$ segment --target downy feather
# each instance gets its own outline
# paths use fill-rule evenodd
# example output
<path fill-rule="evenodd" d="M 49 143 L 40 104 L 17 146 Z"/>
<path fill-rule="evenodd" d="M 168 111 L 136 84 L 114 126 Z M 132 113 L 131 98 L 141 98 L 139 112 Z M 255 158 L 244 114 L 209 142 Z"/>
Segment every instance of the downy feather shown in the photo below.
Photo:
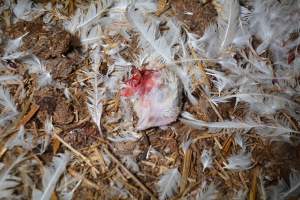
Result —
<path fill-rule="evenodd" d="M 25 55 L 25 52 L 19 52 L 17 51 L 20 47 L 22 44 L 22 40 L 28 33 L 28 32 L 23 35 L 17 38 L 12 40 L 8 40 L 7 44 L 6 45 L 4 55 L 1 59 L 4 60 L 13 60 L 21 57 Z"/>
<path fill-rule="evenodd" d="M 168 170 L 161 176 L 159 181 L 157 185 L 158 188 L 159 198 L 161 200 L 169 199 L 170 198 L 176 193 L 177 189 L 179 186 L 181 178 L 181 175 L 177 168 L 173 168 Z"/>
<path fill-rule="evenodd" d="M 97 25 L 95 26 L 89 30 L 88 29 L 84 29 L 81 31 L 80 38 L 81 44 L 87 47 L 92 44 L 99 43 L 103 42 L 102 41 L 102 33 L 101 26 L 99 25 Z"/>
<path fill-rule="evenodd" d="M 38 76 L 38 85 L 39 87 L 43 87 L 47 85 L 51 84 L 52 80 L 52 76 L 51 76 L 50 72 L 48 72 L 45 66 L 42 61 L 41 61 L 34 55 L 33 55 L 30 57 L 22 60 L 23 63 L 27 65 L 30 74 L 37 74 Z"/>
<path fill-rule="evenodd" d="M 130 198 L 129 197 L 129 196 L 132 197 L 128 190 L 127 191 L 126 187 L 124 187 L 123 183 L 120 182 L 120 181 L 115 181 L 110 183 L 109 194 L 109 199 L 132 199 Z"/>
<path fill-rule="evenodd" d="M 33 135 L 29 133 L 26 134 L 26 138 L 25 135 L 25 131 L 24 126 L 21 126 L 16 136 L 13 138 L 9 140 L 5 143 L 5 147 L 10 150 L 15 147 L 18 146 L 19 146 L 25 149 L 26 150 L 32 150 L 34 148 L 33 141 Z"/>
<path fill-rule="evenodd" d="M 189 44 L 201 55 L 210 58 L 214 57 L 218 52 L 218 34 L 217 25 L 215 24 L 211 24 L 206 28 L 204 33 L 202 37 L 198 39 L 194 36 L 190 34 L 188 34 L 188 40 Z"/>
<path fill-rule="evenodd" d="M 185 139 L 187 140 L 183 141 L 184 142 L 180 145 L 184 153 L 186 154 L 187 150 L 191 147 L 190 146 L 193 142 L 194 141 L 190 138 L 191 139 Z"/>
<path fill-rule="evenodd" d="M 60 184 L 57 188 L 56 190 L 58 193 L 60 198 L 58 199 L 65 200 L 72 200 L 73 198 L 74 193 L 78 187 L 79 187 L 82 182 L 83 177 L 79 176 L 74 177 L 66 173 L 60 182 Z"/>
<path fill-rule="evenodd" d="M 225 167 L 224 168 L 232 170 L 246 170 L 251 168 L 252 167 L 251 164 L 252 164 L 251 159 L 251 153 L 247 153 L 243 151 L 242 150 L 239 154 L 235 155 L 231 155 L 227 160 L 228 163 L 224 163 Z"/>
<path fill-rule="evenodd" d="M 211 168 L 212 166 L 213 159 L 212 158 L 212 151 L 211 149 L 207 150 L 205 148 L 202 152 L 201 157 L 201 161 L 203 166 L 203 170 L 202 171 L 204 172 L 206 168 Z"/>
<path fill-rule="evenodd" d="M 52 117 L 47 116 L 45 121 L 44 124 L 44 131 L 45 133 L 43 137 L 42 138 L 41 137 L 39 141 L 40 147 L 40 152 L 38 153 L 42 154 L 46 151 L 48 146 L 49 146 L 50 142 L 51 139 L 53 135 L 54 127 L 52 123 Z"/>
<path fill-rule="evenodd" d="M 70 159 L 70 155 L 67 153 L 63 153 L 65 154 L 59 154 L 53 158 L 53 161 L 49 167 L 44 167 L 44 173 L 42 179 L 42 190 L 37 190 L 39 189 L 34 188 L 33 192 L 32 197 L 33 200 L 50 200 L 52 194 L 60 177 L 65 170 L 68 163 Z"/>
<path fill-rule="evenodd" d="M 27 21 L 31 21 L 40 16 L 46 11 L 42 6 L 41 4 L 35 4 L 30 0 L 18 0 L 16 5 L 14 6 L 13 11 L 14 15 L 19 19 Z"/>
<path fill-rule="evenodd" d="M 204 181 L 201 187 L 201 190 L 197 193 L 196 200 L 217 200 L 218 196 L 218 192 L 216 188 L 216 187 L 213 182 L 208 185 L 206 181 Z"/>
<path fill-rule="evenodd" d="M 235 143 L 239 146 L 240 146 L 240 147 L 244 152 L 246 149 L 247 145 L 244 140 L 241 134 L 240 133 L 236 133 L 234 139 Z"/>
<path fill-rule="evenodd" d="M 282 52 L 283 47 L 281 43 L 288 39 L 291 33 L 296 32 L 299 25 L 299 4 L 295 1 L 280 2 L 275 0 L 266 1 L 262 2 L 258 0 L 253 1 L 253 13 L 249 19 L 250 23 L 250 29 L 252 33 L 262 40 L 262 43 L 257 47 L 256 51 L 260 54 L 268 48 L 272 50 L 275 55 Z M 275 61 L 277 56 L 274 56 Z"/>
<path fill-rule="evenodd" d="M 247 198 L 248 191 L 247 190 L 239 189 L 241 190 L 236 191 L 234 195 L 233 200 L 246 200 Z M 263 199 L 261 200 L 266 200 L 264 199 Z"/>
<path fill-rule="evenodd" d="M 122 157 L 122 161 L 126 166 L 129 169 L 133 172 L 135 172 L 135 173 L 140 171 L 138 164 L 137 165 L 136 161 L 132 155 L 126 155 Z"/>

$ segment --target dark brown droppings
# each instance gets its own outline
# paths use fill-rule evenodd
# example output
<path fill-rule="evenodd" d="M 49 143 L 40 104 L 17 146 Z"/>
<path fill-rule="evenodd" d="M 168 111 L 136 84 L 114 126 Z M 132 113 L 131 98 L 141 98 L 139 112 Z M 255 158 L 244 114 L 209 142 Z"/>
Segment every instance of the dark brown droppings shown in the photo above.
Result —
<path fill-rule="evenodd" d="M 188 27 L 190 31 L 199 35 L 202 36 L 205 30 L 208 26 L 216 21 L 217 13 L 217 12 L 214 6 L 210 1 L 204 4 L 200 3 L 200 1 L 196 0 L 172 0 L 171 3 L 172 8 L 176 17 L 181 21 Z"/>
<path fill-rule="evenodd" d="M 50 87 L 48 88 L 40 89 L 37 93 L 37 94 L 34 98 L 35 103 L 40 106 L 37 116 L 38 120 L 42 122 L 45 121 L 48 116 L 52 116 L 53 120 L 53 122 L 57 125 L 63 125 L 71 123 L 74 119 L 74 115 L 70 104 L 66 101 L 62 91 L 60 90 L 56 90 Z"/>
<path fill-rule="evenodd" d="M 22 42 L 21 50 L 26 51 L 30 50 L 35 55 L 42 59 L 47 59 L 51 58 L 60 57 L 68 51 L 70 47 L 71 39 L 71 34 L 66 31 L 60 27 L 55 27 L 47 26 L 39 19 L 34 22 L 27 22 L 21 21 L 10 27 L 6 31 L 9 37 L 13 39 L 19 37 L 24 34 L 29 33 L 24 38 Z"/>
<path fill-rule="evenodd" d="M 47 111 L 48 114 L 51 115 L 53 114 L 56 108 L 56 101 L 55 97 L 51 96 L 44 96 L 44 98 L 43 96 L 39 102 L 38 100 L 38 105 L 40 106 L 40 110 L 44 110 Z"/>
<path fill-rule="evenodd" d="M 87 147 L 93 144 L 97 141 L 96 138 L 98 138 L 100 136 L 99 132 L 94 124 L 90 122 L 87 122 L 81 126 L 69 131 L 63 136 L 64 140 L 68 143 L 73 147 L 77 149 Z"/>

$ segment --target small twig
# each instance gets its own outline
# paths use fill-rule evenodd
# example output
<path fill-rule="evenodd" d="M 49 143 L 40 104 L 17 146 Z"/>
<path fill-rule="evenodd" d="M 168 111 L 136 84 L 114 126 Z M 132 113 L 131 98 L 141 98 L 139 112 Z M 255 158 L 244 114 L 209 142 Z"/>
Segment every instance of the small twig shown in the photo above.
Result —
<path fill-rule="evenodd" d="M 200 88 L 200 89 L 204 95 L 204 96 L 207 100 L 218 117 L 220 121 L 224 121 L 223 117 L 221 115 L 216 107 L 211 101 L 207 95 L 201 87 Z"/>
<path fill-rule="evenodd" d="M 115 179 L 120 182 L 125 186 L 123 187 L 127 187 L 130 189 L 127 189 L 127 192 L 130 194 L 131 198 L 135 199 L 137 200 L 137 199 L 134 195 L 130 190 L 133 190 L 138 191 L 139 189 L 133 185 L 129 183 L 127 179 L 123 174 L 120 169 L 116 168 L 118 169 L 116 170 L 119 175 L 120 176 L 115 176 L 117 177 L 112 179 L 114 180 Z"/>
<path fill-rule="evenodd" d="M 192 152 L 189 148 L 184 154 L 183 168 L 182 173 L 182 177 L 180 185 L 180 193 L 183 193 L 187 185 L 188 177 L 189 177 L 191 164 Z"/>
<path fill-rule="evenodd" d="M 226 140 L 222 148 L 222 149 L 226 156 L 228 153 L 230 148 L 233 143 L 233 135 L 230 135 Z"/>
<path fill-rule="evenodd" d="M 219 175 L 221 174 L 221 177 L 226 181 L 230 179 L 230 176 L 228 174 L 221 165 L 218 161 L 219 160 L 215 160 L 215 164 L 216 163 L 218 168 L 219 168 L 221 172 L 218 171 L 217 169 L 218 173 L 221 173 Z"/>
<path fill-rule="evenodd" d="M 249 193 L 249 200 L 256 200 L 257 192 L 257 180 L 259 172 L 259 170 L 258 166 L 254 168 L 253 173 L 252 181 L 251 185 L 251 189 Z"/>
<path fill-rule="evenodd" d="M 63 145 L 64 145 L 71 151 L 76 155 L 81 158 L 84 162 L 92 168 L 93 168 L 94 171 L 96 171 L 96 173 L 100 173 L 99 172 L 92 164 L 90 160 L 78 151 L 75 149 L 61 138 L 58 134 L 61 130 L 59 130 L 59 132 L 58 130 L 56 134 L 56 131 L 53 135 L 53 137 L 60 141 Z"/>
<path fill-rule="evenodd" d="M 199 185 L 202 183 L 199 181 L 195 183 L 196 184 L 191 185 L 185 189 L 180 197 L 176 198 L 177 199 L 179 200 L 183 198 L 183 197 L 187 197 L 194 192 L 194 191 L 199 189 Z"/>
<path fill-rule="evenodd" d="M 25 115 L 22 118 L 17 126 L 17 128 L 18 128 L 23 125 L 23 126 L 27 124 L 36 113 L 39 109 L 39 105 L 33 104 L 31 107 L 30 111 Z"/>
<path fill-rule="evenodd" d="M 198 141 L 199 140 L 211 138 L 218 137 L 220 137 L 226 134 L 228 133 L 226 133 L 222 132 L 224 133 L 210 134 L 206 132 L 207 133 L 201 134 L 201 135 L 196 137 L 196 138 L 193 139 L 193 143 Z"/>
<path fill-rule="evenodd" d="M 114 156 L 108 149 L 104 147 L 105 148 L 103 148 L 106 154 L 110 156 L 112 160 L 128 174 L 141 188 L 142 189 L 153 199 L 157 199 L 151 191 L 133 174 Z"/>
<path fill-rule="evenodd" d="M 84 184 L 93 188 L 99 191 L 103 190 L 103 188 L 104 190 L 106 186 L 103 184 L 101 184 L 101 187 L 97 185 L 97 184 L 86 178 L 85 177 L 74 170 L 70 168 L 69 167 L 68 172 L 69 174 L 74 177 L 78 177 L 78 178 L 82 179 L 83 183 Z"/>
<path fill-rule="evenodd" d="M 201 86 L 200 89 L 202 92 L 204 96 L 207 100 L 218 117 L 220 121 L 224 121 L 223 117 L 221 115 L 216 107 L 211 101 L 205 92 L 202 88 Z M 220 149 L 221 149 L 223 148 L 219 141 L 215 136 L 214 138 L 213 138 Z"/>
<path fill-rule="evenodd" d="M 70 131 L 79 127 L 83 124 L 89 121 L 91 117 L 89 116 L 86 117 L 78 122 L 78 123 L 75 124 L 65 128 L 63 131 L 66 132 L 70 132 Z"/>

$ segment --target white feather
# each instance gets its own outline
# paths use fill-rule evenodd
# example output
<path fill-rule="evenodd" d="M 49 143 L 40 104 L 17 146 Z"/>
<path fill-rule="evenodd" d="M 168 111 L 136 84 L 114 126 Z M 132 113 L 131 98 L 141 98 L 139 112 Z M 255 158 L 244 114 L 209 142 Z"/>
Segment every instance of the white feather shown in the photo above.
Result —
<path fill-rule="evenodd" d="M 60 177 L 65 170 L 68 163 L 70 159 L 70 155 L 67 153 L 63 154 L 59 154 L 53 158 L 53 161 L 49 167 L 44 167 L 44 173 L 42 179 L 42 190 L 37 190 L 39 189 L 34 188 L 33 192 L 32 197 L 33 200 L 50 200 L 52 194 Z"/>
<path fill-rule="evenodd" d="M 218 192 L 216 188 L 216 187 L 213 182 L 211 183 L 207 186 L 206 180 L 202 185 L 201 188 L 201 190 L 197 193 L 196 200 L 217 200 L 218 196 Z"/>
<path fill-rule="evenodd" d="M 14 6 L 13 11 L 14 15 L 19 19 L 27 21 L 31 21 L 36 18 L 40 16 L 46 11 L 42 6 L 41 4 L 35 4 L 30 0 L 18 0 L 16 5 Z"/>
<path fill-rule="evenodd" d="M 176 167 L 175 169 L 170 169 L 168 170 L 161 176 L 159 181 L 157 185 L 158 187 L 159 199 L 162 200 L 168 199 L 172 197 L 175 193 L 176 192 L 179 185 L 181 179 L 181 175 Z"/>
<path fill-rule="evenodd" d="M 236 192 L 235 193 L 234 198 L 233 196 L 233 200 L 246 200 L 247 198 L 248 191 L 246 190 L 241 189 Z"/>
<path fill-rule="evenodd" d="M 25 149 L 26 150 L 32 150 L 34 148 L 33 141 L 33 135 L 29 133 L 26 134 L 26 138 L 25 135 L 25 131 L 24 126 L 21 126 L 16 136 L 5 143 L 5 147 L 10 150 L 15 147 L 18 146 L 19 146 Z"/>
<path fill-rule="evenodd" d="M 136 161 L 133 156 L 129 155 L 126 155 L 122 157 L 122 161 L 128 168 L 129 169 L 136 173 L 137 172 L 141 171 L 140 170 L 138 164 L 137 165 Z"/>
<path fill-rule="evenodd" d="M 278 93 L 278 94 L 259 93 L 249 92 L 245 91 L 248 93 L 239 92 L 235 94 L 225 96 L 213 97 L 212 96 L 211 101 L 216 105 L 222 103 L 229 102 L 232 98 L 236 98 L 236 103 L 241 102 L 241 101 L 249 103 L 252 110 L 256 111 L 256 112 L 272 114 L 273 113 L 280 109 L 287 108 L 295 109 L 295 108 L 299 107 L 299 104 L 291 100 L 283 94 Z M 266 109 L 262 107 L 267 106 Z M 256 87 L 252 86 L 252 89 Z M 242 88 L 241 86 L 240 89 Z"/>
<path fill-rule="evenodd" d="M 121 182 L 117 181 L 115 181 L 110 183 L 109 194 L 109 199 L 129 199 L 129 195 L 130 195 L 129 191 L 124 186 Z"/>
<path fill-rule="evenodd" d="M 39 87 L 43 87 L 47 85 L 51 84 L 52 80 L 52 78 L 50 72 L 48 72 L 44 64 L 34 55 L 33 55 L 30 57 L 22 60 L 23 63 L 27 65 L 30 74 L 37 74 L 38 76 L 38 83 Z"/>
<path fill-rule="evenodd" d="M 92 69 L 90 72 L 86 72 L 87 76 L 91 79 L 89 81 L 91 86 L 87 92 L 88 94 L 88 100 L 87 104 L 89 112 L 91 115 L 93 120 L 101 134 L 102 134 L 101 129 L 101 119 L 103 108 L 102 101 L 104 97 L 104 90 L 99 85 L 103 82 L 103 78 L 101 74 L 98 69 L 100 65 L 100 51 L 98 46 L 94 51 L 92 57 L 93 60 Z"/>
<path fill-rule="evenodd" d="M 59 194 L 60 199 L 65 200 L 72 200 L 74 195 L 74 193 L 78 187 L 79 187 L 82 182 L 83 177 L 82 179 L 81 175 L 74 177 L 66 173 L 60 182 L 60 184 L 57 188 L 56 190 Z"/>
<path fill-rule="evenodd" d="M 52 117 L 50 117 L 48 116 L 45 121 L 44 126 L 44 130 L 48 135 L 52 135 L 54 130 L 54 127 L 52 121 Z"/>
<path fill-rule="evenodd" d="M 18 52 L 17 50 L 21 47 L 22 43 L 22 39 L 28 34 L 28 32 L 23 35 L 17 38 L 12 40 L 8 40 L 7 44 L 6 45 L 4 55 L 1 59 L 4 60 L 11 60 L 19 58 L 25 55 L 27 53 L 23 52 Z"/>
<path fill-rule="evenodd" d="M 246 170 L 251 168 L 252 167 L 251 164 L 252 164 L 251 159 L 251 155 L 250 153 L 246 153 L 243 151 L 236 155 L 231 155 L 227 160 L 228 164 L 226 163 L 224 163 L 225 167 L 224 168 L 232 170 Z"/>
<path fill-rule="evenodd" d="M 80 24 L 77 25 L 76 29 L 79 29 L 89 25 L 93 23 L 99 19 L 107 9 L 111 6 L 112 2 L 113 1 L 108 1 L 104 0 L 106 1 L 99 1 L 96 3 L 91 3 L 89 8 L 85 16 L 84 14 L 81 19 Z"/>
<path fill-rule="evenodd" d="M 265 124 L 256 122 L 250 119 L 249 119 L 244 122 L 236 120 L 235 121 L 213 122 L 207 122 L 200 120 L 195 119 L 191 114 L 187 112 L 183 112 L 181 115 L 180 121 L 193 127 L 198 129 L 203 130 L 203 128 L 209 128 L 211 132 L 216 132 L 217 130 L 228 129 L 237 129 L 248 130 L 252 129 L 252 128 L 256 130 L 258 134 L 260 134 L 265 137 L 289 137 L 289 133 L 300 133 L 300 131 L 294 130 L 290 128 L 275 122 L 275 123 L 268 125 L 270 124 Z"/>
<path fill-rule="evenodd" d="M 112 1 L 108 0 L 103 0 L 105 1 L 98 1 L 95 3 L 91 3 L 90 6 L 86 12 L 83 10 L 79 8 L 76 11 L 71 21 L 66 21 L 64 24 L 65 29 L 66 29 L 72 33 L 74 33 L 79 30 L 84 28 L 89 29 L 90 26 L 99 23 L 99 21 L 103 15 L 108 9 L 112 4 Z"/>
<path fill-rule="evenodd" d="M 224 5 L 224 9 L 222 18 L 218 18 L 219 31 L 220 43 L 220 51 L 224 50 L 233 40 L 238 29 L 238 22 L 240 9 L 238 0 L 226 0 Z"/>
<path fill-rule="evenodd" d="M 253 13 L 249 19 L 250 23 L 250 31 L 263 41 L 257 48 L 258 55 L 260 54 L 268 48 L 272 50 L 275 55 L 281 52 L 283 48 L 282 43 L 283 42 L 288 39 L 291 33 L 296 32 L 300 24 L 299 21 L 299 4 L 297 4 L 297 1 L 279 2 L 275 0 L 265 1 L 262 4 L 260 0 L 255 0 L 253 4 Z M 280 57 L 282 58 L 282 54 Z M 276 59 L 276 55 L 274 59 Z"/>
<path fill-rule="evenodd" d="M 8 90 L 2 87 L 0 87 L 0 108 L 4 109 L 4 110 L 13 112 L 14 113 L 18 113 L 17 107 L 10 94 Z"/>
<path fill-rule="evenodd" d="M 203 166 L 203 170 L 202 171 L 204 172 L 206 168 L 211 168 L 212 166 L 213 159 L 212 158 L 212 151 L 211 149 L 207 150 L 205 148 L 202 152 L 201 157 L 201 161 Z"/>
<path fill-rule="evenodd" d="M 101 27 L 102 26 L 99 25 L 95 26 L 89 30 L 88 29 L 84 29 L 81 31 L 80 38 L 81 44 L 87 47 L 89 45 L 97 43 L 101 43 L 102 41 L 102 32 Z"/>
<path fill-rule="evenodd" d="M 190 137 L 190 139 L 183 141 L 184 142 L 180 145 L 184 153 L 188 152 L 187 151 L 190 147 L 190 146 L 193 142 L 193 141 Z"/>
<path fill-rule="evenodd" d="M 157 38 L 158 32 L 158 26 L 157 21 L 151 21 L 151 19 L 148 19 L 148 23 L 142 13 L 133 6 L 130 6 L 128 9 L 127 15 L 129 21 L 133 26 L 140 34 L 141 37 L 139 45 L 146 50 L 146 49 L 151 52 L 151 49 L 155 51 L 152 53 L 156 53 L 158 57 L 159 57 L 165 62 L 169 63 L 171 62 L 173 57 L 173 53 L 170 46 L 174 44 L 168 44 L 165 37 L 161 37 L 160 34 Z"/>
<path fill-rule="evenodd" d="M 234 139 L 236 144 L 238 144 L 243 151 L 245 151 L 247 146 L 247 145 L 242 137 L 240 133 L 236 133 Z"/>
<path fill-rule="evenodd" d="M 211 69 L 206 69 L 208 75 L 215 77 L 215 80 L 213 80 L 213 84 L 214 83 L 216 88 L 218 89 L 218 93 L 220 94 L 223 90 L 234 86 L 235 85 L 233 81 L 227 76 L 222 72 Z"/>
<path fill-rule="evenodd" d="M 54 127 L 52 123 L 52 117 L 47 116 L 47 117 L 44 123 L 44 129 L 45 133 L 44 137 L 41 138 L 39 142 L 41 146 L 40 149 L 40 154 L 42 154 L 46 151 L 48 146 L 50 143 L 50 139 L 51 139 L 53 135 Z"/>

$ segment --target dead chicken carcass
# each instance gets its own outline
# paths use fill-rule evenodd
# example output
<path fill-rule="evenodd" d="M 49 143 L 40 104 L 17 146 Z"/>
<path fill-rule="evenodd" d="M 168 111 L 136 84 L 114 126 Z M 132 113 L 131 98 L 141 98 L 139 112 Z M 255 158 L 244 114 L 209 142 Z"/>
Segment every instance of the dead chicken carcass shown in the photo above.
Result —
<path fill-rule="evenodd" d="M 136 127 L 139 130 L 143 130 L 151 127 L 162 126 L 166 125 L 172 122 L 176 121 L 178 115 L 180 111 L 180 105 L 181 88 L 178 79 L 175 74 L 165 69 L 158 70 L 140 69 L 133 67 L 131 73 L 131 77 L 125 81 L 125 85 L 121 92 L 121 97 L 130 99 L 133 105 L 134 112 L 137 114 L 138 120 Z"/>

